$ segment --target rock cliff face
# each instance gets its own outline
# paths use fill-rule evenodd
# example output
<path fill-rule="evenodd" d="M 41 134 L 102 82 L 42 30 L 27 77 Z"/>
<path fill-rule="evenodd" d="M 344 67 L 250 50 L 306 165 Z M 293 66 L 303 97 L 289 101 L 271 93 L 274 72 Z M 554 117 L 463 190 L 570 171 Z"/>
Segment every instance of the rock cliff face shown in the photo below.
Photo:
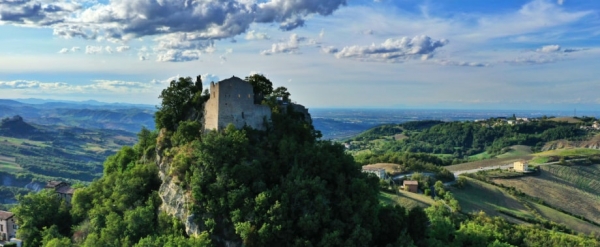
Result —
<path fill-rule="evenodd" d="M 546 151 L 551 150 L 569 148 L 581 148 L 600 149 L 600 137 L 595 137 L 590 140 L 584 141 L 576 141 L 560 140 L 548 142 L 542 147 L 542 151 Z"/>
<path fill-rule="evenodd" d="M 188 207 L 191 203 L 190 194 L 185 192 L 180 186 L 173 181 L 173 177 L 169 176 L 168 172 L 170 168 L 171 159 L 163 157 L 163 151 L 160 147 L 158 147 L 156 161 L 159 168 L 159 176 L 162 181 L 162 183 L 159 189 L 159 195 L 163 202 L 161 206 L 160 210 L 179 219 L 184 223 L 186 232 L 190 236 L 196 236 L 200 234 L 201 230 L 199 226 L 193 221 L 193 216 Z M 158 139 L 165 134 L 162 130 Z"/>

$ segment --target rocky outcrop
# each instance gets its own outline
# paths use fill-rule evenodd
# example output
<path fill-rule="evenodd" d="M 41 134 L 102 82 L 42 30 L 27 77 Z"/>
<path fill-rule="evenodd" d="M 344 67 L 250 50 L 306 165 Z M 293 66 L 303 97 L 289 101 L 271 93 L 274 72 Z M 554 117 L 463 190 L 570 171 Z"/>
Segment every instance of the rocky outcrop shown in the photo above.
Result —
<path fill-rule="evenodd" d="M 595 137 L 590 140 L 584 141 L 576 141 L 560 140 L 548 142 L 542 147 L 541 151 L 545 151 L 552 150 L 570 148 L 581 148 L 600 149 L 600 138 Z"/>
<path fill-rule="evenodd" d="M 198 236 L 201 232 L 200 226 L 195 223 L 193 214 L 190 213 L 189 207 L 191 204 L 190 194 L 183 190 L 180 185 L 176 184 L 173 177 L 169 176 L 168 172 L 170 168 L 171 159 L 164 157 L 162 148 L 158 144 L 156 161 L 159 168 L 159 176 L 162 181 L 162 183 L 159 189 L 159 195 L 163 202 L 161 205 L 160 210 L 179 219 L 185 226 L 186 233 L 190 236 Z M 164 137 L 164 131 L 161 131 L 159 138 Z"/>

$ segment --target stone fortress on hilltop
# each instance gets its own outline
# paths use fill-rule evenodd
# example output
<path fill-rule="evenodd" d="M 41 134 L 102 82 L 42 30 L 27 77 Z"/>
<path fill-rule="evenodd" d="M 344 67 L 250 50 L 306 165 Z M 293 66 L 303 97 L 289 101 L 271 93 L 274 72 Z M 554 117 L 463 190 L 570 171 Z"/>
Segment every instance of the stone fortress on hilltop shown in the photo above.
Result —
<path fill-rule="evenodd" d="M 264 130 L 266 125 L 271 119 L 271 109 L 267 106 L 254 104 L 255 98 L 252 85 L 246 81 L 234 76 L 228 79 L 223 80 L 217 83 L 211 82 L 210 87 L 210 99 L 205 103 L 204 114 L 204 130 L 221 130 L 231 123 L 238 129 L 247 126 L 255 129 Z"/>

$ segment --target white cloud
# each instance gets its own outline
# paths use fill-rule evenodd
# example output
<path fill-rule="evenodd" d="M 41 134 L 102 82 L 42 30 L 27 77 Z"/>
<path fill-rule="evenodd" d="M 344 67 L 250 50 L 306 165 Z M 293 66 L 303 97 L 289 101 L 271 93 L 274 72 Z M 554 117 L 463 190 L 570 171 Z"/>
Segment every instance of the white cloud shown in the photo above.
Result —
<path fill-rule="evenodd" d="M 117 48 L 116 46 L 116 51 L 120 53 L 125 52 L 131 49 L 130 48 L 129 46 L 118 46 Z"/>
<path fill-rule="evenodd" d="M 86 48 L 85 53 L 88 54 L 101 54 L 103 51 L 104 47 L 102 46 L 91 46 L 87 45 Z"/>
<path fill-rule="evenodd" d="M 298 35 L 294 33 L 295 34 L 291 34 L 289 40 L 286 42 L 277 43 L 273 44 L 272 45 L 271 49 L 267 50 L 264 50 L 260 53 L 263 55 L 270 55 L 282 53 L 286 53 L 293 54 L 298 53 L 300 43 L 306 40 L 306 38 L 298 36 Z"/>
<path fill-rule="evenodd" d="M 250 30 L 252 31 L 248 31 L 245 37 L 246 40 L 267 40 L 271 38 L 265 33 L 261 33 L 254 31 L 256 30 Z"/>
<path fill-rule="evenodd" d="M 169 50 L 163 51 L 157 55 L 157 61 L 160 62 L 184 62 L 198 60 L 200 57 L 202 52 L 199 50 L 177 50 L 171 49 Z"/>
<path fill-rule="evenodd" d="M 60 54 L 64 54 L 72 52 L 76 52 L 80 50 L 80 48 L 78 47 L 71 47 L 73 48 L 68 49 L 70 48 L 62 48 L 59 52 Z"/>
<path fill-rule="evenodd" d="M 336 58 L 350 58 L 368 61 L 393 62 L 399 62 L 404 60 L 417 58 L 422 59 L 428 59 L 433 55 L 436 49 L 445 46 L 449 41 L 445 39 L 437 40 L 433 40 L 427 36 L 422 35 L 411 38 L 405 37 L 398 39 L 387 39 L 386 41 L 379 45 L 372 44 L 371 46 L 348 46 L 335 53 Z M 328 48 L 329 54 L 335 49 Z"/>
<path fill-rule="evenodd" d="M 536 50 L 536 51 L 541 52 L 548 53 L 555 52 L 559 52 L 561 51 L 561 47 L 558 45 L 546 45 L 541 48 Z"/>

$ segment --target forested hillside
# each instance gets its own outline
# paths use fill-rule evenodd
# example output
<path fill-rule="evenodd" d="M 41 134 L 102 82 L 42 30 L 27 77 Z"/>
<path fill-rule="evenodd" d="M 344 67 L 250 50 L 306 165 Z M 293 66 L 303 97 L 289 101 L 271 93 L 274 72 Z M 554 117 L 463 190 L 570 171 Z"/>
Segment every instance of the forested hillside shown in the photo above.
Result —
<path fill-rule="evenodd" d="M 156 118 L 159 131 L 141 130 L 137 144 L 132 147 L 125 147 L 104 162 L 103 176 L 84 188 L 77 190 L 70 206 L 48 192 L 27 195 L 19 198 L 20 203 L 14 210 L 19 220 L 19 237 L 23 238 L 27 246 L 302 246 L 598 246 L 597 240 L 592 237 L 566 234 L 531 225 L 514 225 L 499 218 L 491 218 L 483 214 L 466 215 L 450 210 L 441 201 L 424 210 L 418 206 L 409 210 L 400 206 L 382 205 L 379 201 L 379 180 L 361 172 L 360 167 L 340 144 L 320 140 L 320 135 L 306 119 L 304 114 L 295 112 L 289 105 L 278 105 L 274 99 L 287 90 L 273 90 L 271 82 L 263 76 L 246 78 L 264 98 L 262 102 L 272 108 L 272 120 L 264 132 L 247 128 L 237 129 L 231 125 L 222 131 L 202 131 L 201 123 L 196 120 L 206 98 L 198 78 L 196 82 L 189 78 L 180 78 L 161 93 L 162 103 Z M 159 210 L 161 204 L 170 203 L 160 200 L 159 189 L 167 177 L 178 185 L 192 200 L 182 207 L 192 212 L 191 217 L 182 220 Z M 197 234 L 187 234 L 189 225 L 197 225 Z"/>
<path fill-rule="evenodd" d="M 509 124 L 504 121 L 493 118 L 485 121 L 473 122 L 450 122 L 428 121 L 411 122 L 395 125 L 385 125 L 374 128 L 346 141 L 351 145 L 350 151 L 357 156 L 357 160 L 374 163 L 381 162 L 374 158 L 386 153 L 407 152 L 429 153 L 448 159 L 453 163 L 468 161 L 470 156 L 475 156 L 479 154 L 485 154 L 484 156 L 492 157 L 509 151 L 508 147 L 515 145 L 524 145 L 531 146 L 534 151 L 539 151 L 547 142 L 560 139 L 579 140 L 591 137 L 588 132 L 581 129 L 579 124 L 541 119 L 513 124 Z M 364 150 L 368 152 L 360 152 Z"/>

